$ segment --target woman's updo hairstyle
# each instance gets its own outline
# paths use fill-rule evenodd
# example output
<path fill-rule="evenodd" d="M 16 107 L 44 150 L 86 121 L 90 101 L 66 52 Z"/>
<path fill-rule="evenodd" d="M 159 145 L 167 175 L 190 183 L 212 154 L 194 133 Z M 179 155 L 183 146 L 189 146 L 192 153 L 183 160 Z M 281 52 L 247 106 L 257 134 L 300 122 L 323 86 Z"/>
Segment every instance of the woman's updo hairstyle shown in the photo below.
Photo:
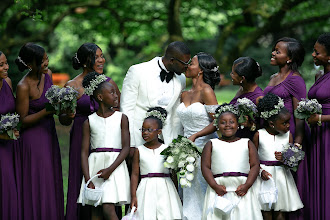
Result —
<path fill-rule="evenodd" d="M 104 76 L 94 71 L 93 72 L 89 72 L 84 78 L 82 84 L 85 90 L 89 88 L 97 78 L 97 77 Z M 93 94 L 93 98 L 98 101 L 97 96 L 97 94 L 101 93 L 102 89 L 107 81 L 106 80 L 101 82 L 92 89 L 94 89 Z"/>
<path fill-rule="evenodd" d="M 277 43 L 281 42 L 285 42 L 287 47 L 287 53 L 290 58 L 293 61 L 289 63 L 288 62 L 289 69 L 295 71 L 299 70 L 298 69 L 302 64 L 304 60 L 305 52 L 305 50 L 301 43 L 297 40 L 293 38 L 285 37 L 282 38 L 276 41 L 275 45 L 273 48 L 273 52 L 275 49 L 275 47 Z"/>
<path fill-rule="evenodd" d="M 234 67 L 234 71 L 240 76 L 244 76 L 247 82 L 251 82 L 249 83 L 255 82 L 256 78 L 257 78 L 262 75 L 262 69 L 259 64 L 259 63 L 254 60 L 253 58 L 247 57 L 240 57 L 233 62 Z"/>
<path fill-rule="evenodd" d="M 85 65 L 86 65 L 87 68 L 92 69 L 95 63 L 95 56 L 97 49 L 101 49 L 100 47 L 93 43 L 84 43 L 84 44 L 80 46 L 76 54 L 72 58 L 72 65 L 75 70 L 77 70 Z"/>
<path fill-rule="evenodd" d="M 325 33 L 321 35 L 320 35 L 317 40 L 317 42 L 325 47 L 327 54 L 328 55 L 330 55 L 330 33 Z"/>
<path fill-rule="evenodd" d="M 29 43 L 24 44 L 21 48 L 18 56 L 15 60 L 15 62 L 18 67 L 19 71 L 23 72 L 24 70 L 28 69 L 28 66 L 26 65 L 33 63 L 34 60 L 38 69 L 38 73 L 39 72 L 45 52 L 44 48 L 34 43 L 29 42 Z"/>
<path fill-rule="evenodd" d="M 147 118 L 146 116 L 145 120 L 151 118 L 151 119 L 155 119 L 157 122 L 159 130 L 160 129 L 162 129 L 164 125 L 163 121 L 165 121 L 167 116 L 167 112 L 164 108 L 160 107 L 152 107 L 147 110 Z"/>
<path fill-rule="evenodd" d="M 278 105 L 280 101 L 280 97 L 272 93 L 267 93 L 264 97 L 260 99 L 258 104 L 257 107 L 259 113 L 266 112 L 270 112 L 274 110 Z M 289 113 L 289 112 L 287 108 L 283 106 L 284 107 L 280 108 L 277 114 L 273 114 L 268 118 L 264 120 L 268 121 L 275 121 L 281 114 L 285 114 Z"/>
<path fill-rule="evenodd" d="M 219 68 L 217 65 L 216 61 L 211 55 L 201 52 L 197 54 L 197 55 L 199 66 L 203 72 L 203 81 L 209 85 L 210 85 L 213 90 L 214 90 L 215 86 L 219 84 L 221 79 L 220 78 L 220 73 L 218 69 Z"/>

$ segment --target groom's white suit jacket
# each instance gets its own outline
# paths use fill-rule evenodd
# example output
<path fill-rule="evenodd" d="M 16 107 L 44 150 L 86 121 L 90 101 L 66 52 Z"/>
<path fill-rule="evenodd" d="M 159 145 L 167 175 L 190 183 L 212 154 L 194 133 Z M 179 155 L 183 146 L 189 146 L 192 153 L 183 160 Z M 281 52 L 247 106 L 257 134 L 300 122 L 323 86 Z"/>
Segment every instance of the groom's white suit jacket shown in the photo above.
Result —
<path fill-rule="evenodd" d="M 142 126 L 144 118 L 146 117 L 146 113 L 149 108 L 159 106 L 158 101 L 160 97 L 157 94 L 159 89 L 156 85 L 155 80 L 161 80 L 154 77 L 155 74 L 159 74 L 161 70 L 158 64 L 158 60 L 162 57 L 155 57 L 155 58 L 147 62 L 134 65 L 130 67 L 123 82 L 120 104 L 120 111 L 127 115 L 129 122 L 131 142 L 131 146 L 138 146 L 144 144 L 141 131 L 139 130 Z M 168 114 L 166 121 L 166 125 L 163 127 L 162 132 L 165 144 L 169 144 L 174 138 L 183 133 L 182 126 L 176 112 L 176 110 L 180 102 L 180 95 L 186 84 L 185 77 L 182 73 L 181 75 L 174 74 L 173 80 L 174 88 L 173 96 L 169 103 L 165 108 Z"/>

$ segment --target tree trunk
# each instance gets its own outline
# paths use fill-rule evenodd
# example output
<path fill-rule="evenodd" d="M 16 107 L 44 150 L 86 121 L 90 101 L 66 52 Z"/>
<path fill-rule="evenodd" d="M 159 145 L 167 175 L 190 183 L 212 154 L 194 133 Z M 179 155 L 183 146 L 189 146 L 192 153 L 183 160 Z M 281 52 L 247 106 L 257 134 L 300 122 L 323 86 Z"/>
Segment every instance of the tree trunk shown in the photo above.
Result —
<path fill-rule="evenodd" d="M 169 40 L 170 42 L 177 41 L 181 41 L 185 40 L 183 39 L 181 26 L 180 19 L 180 10 L 181 0 L 170 0 L 168 11 L 168 25 L 167 27 L 169 35 Z"/>

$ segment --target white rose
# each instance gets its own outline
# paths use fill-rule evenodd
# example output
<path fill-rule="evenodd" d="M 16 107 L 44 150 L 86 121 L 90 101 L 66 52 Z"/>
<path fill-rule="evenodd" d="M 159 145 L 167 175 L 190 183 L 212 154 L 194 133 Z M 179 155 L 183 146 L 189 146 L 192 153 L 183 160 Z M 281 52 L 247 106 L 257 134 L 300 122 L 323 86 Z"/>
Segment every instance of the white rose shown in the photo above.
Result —
<path fill-rule="evenodd" d="M 191 187 L 191 182 L 188 181 L 186 185 L 187 187 Z"/>
<path fill-rule="evenodd" d="M 185 163 L 184 161 L 179 161 L 178 166 L 180 168 L 184 167 Z"/>
<path fill-rule="evenodd" d="M 193 163 L 195 160 L 195 158 L 191 156 L 189 156 L 189 158 L 188 156 L 186 160 L 191 163 Z"/>
<path fill-rule="evenodd" d="M 180 184 L 183 188 L 184 187 L 186 186 L 188 182 L 186 178 L 181 178 L 180 180 Z"/>
<path fill-rule="evenodd" d="M 174 162 L 174 158 L 171 156 L 169 156 L 166 160 L 166 162 L 170 163 L 169 164 Z"/>
<path fill-rule="evenodd" d="M 194 175 L 191 173 L 189 173 L 186 175 L 186 179 L 190 181 L 192 181 L 194 179 Z"/>
<path fill-rule="evenodd" d="M 191 172 L 193 172 L 195 168 L 194 167 L 192 164 L 188 164 L 186 167 L 187 170 Z"/>

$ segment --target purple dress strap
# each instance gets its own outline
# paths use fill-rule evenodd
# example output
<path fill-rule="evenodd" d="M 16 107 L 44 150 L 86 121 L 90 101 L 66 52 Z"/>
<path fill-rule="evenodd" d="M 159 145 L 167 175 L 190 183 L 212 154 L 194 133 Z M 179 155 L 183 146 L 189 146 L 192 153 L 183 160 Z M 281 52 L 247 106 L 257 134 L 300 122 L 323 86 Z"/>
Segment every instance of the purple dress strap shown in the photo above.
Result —
<path fill-rule="evenodd" d="M 310 147 L 310 152 L 308 155 L 306 152 L 310 166 L 310 200 L 314 202 L 311 203 L 311 212 L 309 219 L 317 220 L 330 219 L 330 192 L 329 188 L 330 182 L 330 177 L 329 173 L 330 165 L 330 122 L 323 122 L 322 126 L 314 125 L 311 126 L 311 133 L 312 143 Z M 317 99 L 322 106 L 322 115 L 330 115 L 330 71 L 318 79 L 315 83 L 310 89 L 308 95 L 309 99 Z"/>
<path fill-rule="evenodd" d="M 17 153 L 16 151 L 17 141 L 11 140 L 4 140 L 0 139 L 0 219 L 11 219 L 16 220 L 21 219 L 20 215 L 21 207 L 19 201 L 19 192 L 16 181 L 15 172 L 14 158 L 16 158 Z M 15 112 L 15 99 L 13 95 L 12 91 L 10 87 L 4 79 L 2 79 L 2 87 L 0 90 L 0 114 L 2 115 Z"/>

